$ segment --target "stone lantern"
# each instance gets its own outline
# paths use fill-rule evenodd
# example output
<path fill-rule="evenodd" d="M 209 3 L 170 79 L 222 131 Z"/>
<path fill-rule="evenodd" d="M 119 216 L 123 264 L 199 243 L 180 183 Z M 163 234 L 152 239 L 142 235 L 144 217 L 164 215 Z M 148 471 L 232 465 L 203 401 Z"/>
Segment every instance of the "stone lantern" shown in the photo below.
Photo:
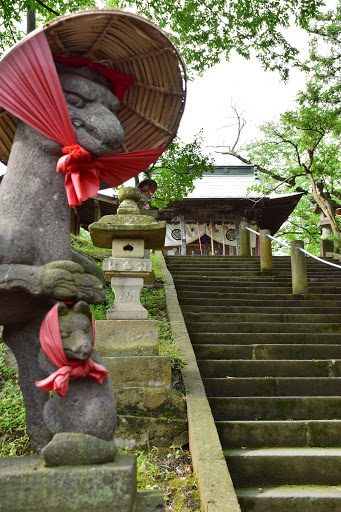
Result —
<path fill-rule="evenodd" d="M 89 230 L 94 245 L 103 248 L 112 248 L 112 256 L 103 261 L 103 270 L 105 278 L 110 283 L 115 294 L 115 301 L 107 313 L 107 320 L 143 320 L 148 318 L 148 312 L 140 303 L 140 293 L 144 283 L 151 276 L 152 270 L 151 261 L 145 257 L 145 249 L 158 249 L 164 246 L 166 227 L 166 221 L 158 222 L 151 216 L 142 214 L 137 205 L 142 193 L 134 187 L 126 187 L 119 190 L 118 197 L 121 202 L 116 215 L 103 216 L 99 221 L 90 225 Z"/>

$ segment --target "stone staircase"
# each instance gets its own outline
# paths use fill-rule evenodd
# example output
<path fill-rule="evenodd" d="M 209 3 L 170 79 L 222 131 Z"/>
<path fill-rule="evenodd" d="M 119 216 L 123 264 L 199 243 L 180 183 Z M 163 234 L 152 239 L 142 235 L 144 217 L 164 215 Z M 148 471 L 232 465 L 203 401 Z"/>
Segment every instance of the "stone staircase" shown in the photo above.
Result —
<path fill-rule="evenodd" d="M 292 295 L 290 257 L 274 257 L 274 272 L 260 273 L 259 257 L 216 257 L 166 257 L 167 265 L 172 274 L 187 327 L 194 349 L 226 458 L 242 511 L 253 512 L 341 512 L 341 271 L 311 259 L 307 259 L 309 294 L 306 298 Z"/>

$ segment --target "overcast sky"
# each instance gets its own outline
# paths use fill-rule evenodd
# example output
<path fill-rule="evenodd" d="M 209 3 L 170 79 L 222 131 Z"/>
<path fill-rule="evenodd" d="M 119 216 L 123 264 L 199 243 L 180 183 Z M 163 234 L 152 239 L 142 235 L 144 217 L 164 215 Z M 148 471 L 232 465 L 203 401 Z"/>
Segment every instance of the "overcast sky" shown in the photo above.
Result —
<path fill-rule="evenodd" d="M 297 92 L 304 87 L 305 76 L 297 70 L 291 70 L 289 80 L 286 84 L 281 81 L 278 72 L 265 72 L 257 59 L 247 60 L 240 56 L 234 55 L 229 62 L 225 61 L 206 71 L 202 78 L 198 78 L 193 82 L 189 82 L 187 100 L 184 114 L 178 134 L 187 142 L 191 141 L 200 128 L 204 128 L 205 142 L 215 158 L 217 164 L 236 164 L 240 163 L 237 159 L 216 154 L 211 146 L 222 144 L 232 145 L 236 137 L 236 127 L 226 127 L 233 124 L 231 104 L 235 105 L 247 122 L 242 133 L 241 146 L 259 135 L 258 126 L 267 121 L 273 119 L 284 111 L 294 107 L 294 99 Z M 300 46 L 306 46 L 304 34 L 297 30 L 291 32 Z"/>

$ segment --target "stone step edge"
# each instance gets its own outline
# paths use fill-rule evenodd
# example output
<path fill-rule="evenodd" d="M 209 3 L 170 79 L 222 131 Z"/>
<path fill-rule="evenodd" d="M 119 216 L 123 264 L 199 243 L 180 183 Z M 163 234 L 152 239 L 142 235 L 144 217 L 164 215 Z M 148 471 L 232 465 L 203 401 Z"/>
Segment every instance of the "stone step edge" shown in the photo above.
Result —
<path fill-rule="evenodd" d="M 288 486 L 284 486 L 254 487 L 250 487 L 240 488 L 236 490 L 237 495 L 239 499 L 259 499 L 263 500 L 272 499 L 290 500 L 297 499 L 301 500 L 306 498 L 325 499 L 329 500 L 335 498 L 341 500 L 341 486 L 308 485 L 310 486 L 300 485 L 294 486 L 292 485 Z M 327 508 L 325 512 L 329 512 Z M 340 511 L 341 509 L 341 502 L 340 503 Z M 287 511 L 292 510 L 288 508 Z"/>
<path fill-rule="evenodd" d="M 147 416 L 135 416 L 118 413 L 116 430 L 114 439 L 117 447 L 123 450 L 127 449 L 130 450 L 142 449 L 150 451 L 153 446 L 160 447 L 169 447 L 170 445 L 179 446 L 185 446 L 188 442 L 188 424 L 186 419 L 172 419 Z"/>
<path fill-rule="evenodd" d="M 277 457 L 288 457 L 292 458 L 293 456 L 298 457 L 318 457 L 318 458 L 326 456 L 333 457 L 340 457 L 340 463 L 341 461 L 341 447 L 297 447 L 294 446 L 290 447 L 274 447 L 252 448 L 244 448 L 223 449 L 224 457 L 238 457 L 240 456 L 245 458 L 262 457 L 268 458 Z"/>
<path fill-rule="evenodd" d="M 177 334 L 176 343 L 187 364 L 182 370 L 183 379 L 187 396 L 187 406 L 189 429 L 190 450 L 192 457 L 193 465 L 197 475 L 201 502 L 204 510 L 209 510 L 214 508 L 214 512 L 240 512 L 240 508 L 226 463 L 210 407 L 207 399 L 191 342 L 183 318 L 172 276 L 166 265 L 164 257 L 161 251 L 156 253 L 160 256 L 160 267 L 165 280 L 166 302 L 167 312 L 173 334 Z"/>

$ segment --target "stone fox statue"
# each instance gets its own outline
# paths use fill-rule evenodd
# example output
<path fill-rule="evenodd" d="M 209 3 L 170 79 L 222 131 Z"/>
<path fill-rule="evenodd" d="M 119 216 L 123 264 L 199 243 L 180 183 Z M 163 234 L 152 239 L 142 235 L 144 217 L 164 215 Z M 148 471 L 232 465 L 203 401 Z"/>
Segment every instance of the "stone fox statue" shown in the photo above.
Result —
<path fill-rule="evenodd" d="M 39 365 L 47 378 L 43 381 L 37 382 L 37 386 L 47 391 L 53 390 L 53 397 L 48 400 L 44 408 L 43 414 L 44 422 L 48 430 L 52 435 L 63 432 L 76 432 L 91 435 L 109 441 L 113 438 L 116 421 L 115 399 L 108 371 L 103 367 L 101 358 L 93 349 L 94 339 L 92 314 L 88 305 L 84 301 L 80 301 L 70 308 L 64 302 L 54 306 L 45 318 L 41 327 L 40 338 L 42 348 L 39 354 Z"/>
<path fill-rule="evenodd" d="M 81 267 L 71 261 L 69 221 L 69 207 L 64 185 L 65 176 L 56 172 L 56 166 L 61 154 L 61 146 L 23 122 L 19 120 L 6 172 L 0 188 L 0 325 L 5 325 L 3 339 L 15 354 L 19 369 L 19 381 L 25 401 L 27 430 L 34 450 L 39 452 L 43 446 L 50 441 L 52 434 L 60 428 L 58 399 L 46 407 L 54 411 L 53 422 L 44 422 L 43 413 L 49 395 L 35 386 L 35 382 L 46 377 L 38 363 L 40 326 L 45 316 L 57 300 L 74 301 L 81 300 L 98 303 L 104 300 L 103 285 L 94 277 L 84 273 Z M 115 113 L 120 103 L 109 87 L 106 79 L 96 72 L 85 67 L 76 70 L 57 66 L 59 77 L 67 104 L 77 141 L 83 147 L 97 157 L 112 154 L 125 137 Z M 71 413 L 65 421 L 70 430 L 75 423 Z M 109 394 L 109 379 L 103 388 L 108 400 Z M 84 424 L 91 431 L 90 420 L 87 414 Z M 85 378 L 90 386 L 94 386 L 91 378 Z M 81 384 L 77 382 L 73 387 L 73 392 Z M 113 430 L 107 427 L 105 437 Z"/>

